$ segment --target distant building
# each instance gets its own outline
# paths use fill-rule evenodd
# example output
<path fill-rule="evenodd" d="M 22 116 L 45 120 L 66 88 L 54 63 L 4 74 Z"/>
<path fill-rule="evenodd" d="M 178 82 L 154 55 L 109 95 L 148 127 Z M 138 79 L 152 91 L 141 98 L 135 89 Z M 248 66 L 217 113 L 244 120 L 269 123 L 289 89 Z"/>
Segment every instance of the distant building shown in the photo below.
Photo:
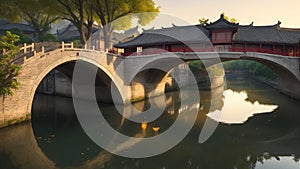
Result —
<path fill-rule="evenodd" d="M 196 52 L 215 51 L 213 50 L 222 51 L 245 52 L 257 52 L 293 56 L 300 56 L 300 29 L 284 28 L 280 27 L 280 21 L 274 25 L 266 26 L 253 26 L 253 22 L 249 25 L 241 25 L 229 22 L 221 15 L 220 19 L 212 23 L 205 25 L 179 26 L 175 26 L 168 28 L 150 30 L 146 30 L 134 39 L 114 45 L 118 49 L 123 51 L 123 55 L 127 56 L 134 53 L 147 54 L 159 53 L 168 51 L 173 52 Z M 208 45 L 207 43 L 202 43 L 209 40 L 212 45 Z M 202 34 L 198 34 L 200 29 L 204 33 Z M 195 32 L 195 28 L 199 29 Z"/>
<path fill-rule="evenodd" d="M 2 35 L 6 34 L 6 31 L 10 31 L 15 29 L 19 30 L 24 34 L 28 36 L 32 39 L 34 40 L 36 36 L 36 32 L 35 31 L 30 25 L 22 23 L 12 23 L 6 20 L 2 19 L 0 19 L 0 35 Z"/>
<path fill-rule="evenodd" d="M 62 28 L 58 30 L 57 31 L 57 36 L 60 41 L 65 41 L 65 42 L 77 40 L 80 40 L 80 35 L 76 26 L 75 26 L 71 23 L 69 23 Z M 117 44 L 117 43 L 126 41 L 135 37 L 139 34 L 138 29 L 138 27 L 135 27 L 124 31 L 124 33 L 113 32 L 112 39 L 112 45 Z M 95 48 L 96 49 L 104 50 L 104 37 L 102 29 L 99 26 L 95 25 L 93 29 L 93 35 L 91 39 L 92 40 L 92 44 Z"/>

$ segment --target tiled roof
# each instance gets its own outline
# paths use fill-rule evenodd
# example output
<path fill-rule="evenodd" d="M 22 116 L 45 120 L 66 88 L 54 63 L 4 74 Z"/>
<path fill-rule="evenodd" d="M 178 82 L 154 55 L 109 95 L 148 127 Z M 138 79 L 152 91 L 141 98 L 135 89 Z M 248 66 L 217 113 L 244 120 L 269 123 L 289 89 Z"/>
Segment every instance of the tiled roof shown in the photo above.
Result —
<path fill-rule="evenodd" d="M 62 41 L 68 41 L 76 39 L 80 39 L 80 35 L 78 29 L 72 24 L 70 24 L 64 28 L 61 29 L 57 31 L 57 35 L 59 40 Z M 117 33 L 118 32 L 113 32 L 112 35 L 112 39 L 113 43 L 116 42 L 118 42 L 128 37 L 123 34 Z M 94 36 L 95 36 L 99 37 L 99 33 L 98 33 L 99 28 L 95 28 L 94 26 L 93 31 Z M 102 28 L 99 29 L 101 29 L 100 34 L 101 40 L 102 40 L 104 35 L 103 34 Z M 97 35 L 94 34 L 94 33 L 98 32 L 97 33 Z"/>
<path fill-rule="evenodd" d="M 64 28 L 61 29 L 57 31 L 57 36 L 60 41 L 64 41 L 73 40 L 81 37 L 80 36 L 80 35 L 77 29 L 73 24 L 70 24 L 68 25 Z"/>
<path fill-rule="evenodd" d="M 299 43 L 300 35 L 300 30 L 296 29 L 292 29 L 280 28 L 278 23 L 277 25 L 265 26 L 255 26 L 251 25 L 245 26 L 239 26 L 239 28 L 233 38 L 233 41 L 238 42 L 242 42 L 255 43 L 259 42 L 260 43 L 264 43 L 285 44 L 297 44 Z"/>
<path fill-rule="evenodd" d="M 24 32 L 27 31 L 25 32 L 30 32 L 34 33 L 35 31 L 30 25 L 19 23 L 6 23 L 8 24 L 0 25 L 0 29 L 3 30 L 8 30 L 15 29 L 15 28 L 19 29 Z"/>
<path fill-rule="evenodd" d="M 212 23 L 206 25 L 206 28 L 209 29 L 237 29 L 239 24 L 232 23 L 228 21 L 225 19 L 223 14 L 221 14 L 220 19 L 219 19 L 216 21 Z"/>
<path fill-rule="evenodd" d="M 4 19 L 0 19 L 0 26 L 7 24 L 11 23 L 7 20 L 5 19 Z"/>
<path fill-rule="evenodd" d="M 175 26 L 168 28 L 146 30 L 141 34 L 134 39 L 116 44 L 115 47 L 120 48 L 134 47 L 141 46 L 149 46 L 165 44 L 179 44 L 183 42 L 198 42 L 209 38 L 212 30 L 217 29 L 231 30 L 234 32 L 233 41 L 236 42 L 258 43 L 275 44 L 287 44 L 294 45 L 299 44 L 300 36 L 300 29 L 282 28 L 280 26 L 280 22 L 274 25 L 266 26 L 253 26 L 253 23 L 249 25 L 241 25 L 229 22 L 221 15 L 220 19 L 215 22 L 208 24 L 205 26 L 200 25 L 190 26 Z M 204 33 L 205 34 L 199 34 L 199 29 Z"/>
<path fill-rule="evenodd" d="M 140 34 L 138 30 L 138 26 L 131 28 L 125 31 L 124 30 L 124 34 L 128 37 L 135 35 Z"/>
<path fill-rule="evenodd" d="M 144 32 L 134 39 L 126 42 L 120 43 L 115 45 L 115 47 L 121 48 L 134 46 L 145 45 L 152 45 L 166 43 L 171 43 L 192 42 L 196 42 L 205 41 L 209 38 L 210 32 L 200 25 L 195 25 L 197 26 L 175 26 L 168 28 L 145 30 Z"/>

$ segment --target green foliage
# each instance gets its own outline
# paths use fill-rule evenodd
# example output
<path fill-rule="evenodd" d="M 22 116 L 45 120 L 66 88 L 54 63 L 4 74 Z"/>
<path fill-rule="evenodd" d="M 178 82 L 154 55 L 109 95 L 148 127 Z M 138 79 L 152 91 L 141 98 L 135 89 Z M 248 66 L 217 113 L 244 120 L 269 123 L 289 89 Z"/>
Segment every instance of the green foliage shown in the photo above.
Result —
<path fill-rule="evenodd" d="M 221 64 L 220 66 L 219 64 L 211 66 L 206 68 L 204 64 L 203 65 L 202 61 L 198 60 L 199 61 L 193 61 L 189 62 L 189 68 L 190 68 L 192 72 L 198 72 L 196 73 L 202 72 L 206 72 L 211 76 L 220 76 L 224 74 L 224 70 Z"/>
<path fill-rule="evenodd" d="M 13 93 L 12 89 L 18 89 L 19 85 L 19 84 L 16 78 L 21 67 L 18 65 L 12 63 L 12 61 L 15 56 L 19 51 L 19 48 L 14 44 L 20 40 L 18 35 L 12 34 L 12 33 L 8 31 L 6 35 L 1 37 L 0 44 L 0 52 L 1 50 L 0 59 L 0 95 L 2 95 L 7 94 L 12 95 Z"/>
<path fill-rule="evenodd" d="M 0 18 L 4 18 L 11 21 L 19 21 L 20 18 L 18 12 L 13 5 L 12 5 L 10 0 L 0 0 L 0 9 L 1 7 L 0 14 Z"/>
<path fill-rule="evenodd" d="M 102 0 L 95 0 L 96 4 L 95 5 L 95 11 L 98 17 L 96 21 L 103 27 L 104 38 L 105 42 L 105 48 L 109 48 L 111 39 L 111 33 L 115 30 L 124 30 L 130 28 L 133 19 L 137 20 L 138 24 L 142 25 L 146 25 L 154 19 L 155 19 L 159 11 L 159 7 L 155 7 L 155 2 L 152 0 L 116 0 L 112 1 Z"/>
<path fill-rule="evenodd" d="M 205 68 L 204 63 L 203 65 L 202 61 L 198 60 L 199 61 L 190 61 L 189 63 L 189 67 L 193 72 L 196 71 L 203 71 Z"/>
<path fill-rule="evenodd" d="M 224 75 L 224 69 L 221 64 L 217 64 L 212 66 L 211 66 L 207 68 L 207 71 L 208 73 L 211 77 Z"/>
<path fill-rule="evenodd" d="M 272 70 L 268 67 L 260 63 L 255 61 L 239 60 L 237 61 L 233 61 L 225 62 L 223 65 L 226 71 L 227 70 L 246 70 L 253 75 L 262 77 L 266 79 L 272 79 L 276 78 L 276 76 Z"/>
<path fill-rule="evenodd" d="M 42 42 L 48 41 L 53 42 L 58 42 L 58 38 L 54 35 L 50 33 L 47 33 L 43 35 L 44 36 L 39 37 L 39 41 Z"/>
<path fill-rule="evenodd" d="M 82 44 L 85 44 L 87 40 L 91 37 L 94 23 L 96 21 L 99 25 L 103 27 L 105 43 L 110 43 L 111 39 L 111 35 L 114 30 L 124 30 L 131 27 L 131 22 L 134 18 L 140 25 L 145 25 L 154 19 L 159 11 L 159 8 L 155 6 L 155 2 L 152 0 L 114 0 L 112 1 L 104 0 L 30 0 L 0 0 L 0 9 L 9 9 L 0 11 L 0 17 L 8 19 L 12 21 L 20 21 L 23 19 L 31 25 L 37 33 L 38 37 L 34 40 L 41 39 L 44 34 L 50 30 L 50 24 L 57 21 L 59 18 L 68 20 L 76 26 L 80 34 Z"/>
<path fill-rule="evenodd" d="M 56 0 L 54 4 L 57 4 L 56 11 L 61 17 L 62 18 L 67 20 L 71 22 L 78 30 L 80 35 L 81 41 L 82 44 L 86 44 L 87 40 L 91 37 L 93 28 L 93 24 L 96 19 L 95 20 L 94 1 L 96 0 Z"/>
<path fill-rule="evenodd" d="M 13 34 L 14 34 L 18 35 L 20 40 L 15 43 L 17 45 L 26 43 L 30 44 L 28 43 L 32 43 L 34 42 L 30 37 L 26 35 L 20 30 L 16 28 L 12 29 L 9 31 Z"/>
<path fill-rule="evenodd" d="M 79 40 L 74 40 L 72 41 L 73 43 L 74 48 L 81 48 L 82 46 L 81 41 Z"/>
<path fill-rule="evenodd" d="M 29 23 L 36 32 L 38 36 L 37 38 L 41 37 L 42 36 L 51 29 L 50 24 L 57 21 L 59 18 L 56 11 L 56 3 L 53 3 L 53 0 L 0 0 L 0 7 L 1 9 L 5 9 L 2 15 L 0 12 L 0 16 L 14 22 L 20 21 L 24 20 Z"/>

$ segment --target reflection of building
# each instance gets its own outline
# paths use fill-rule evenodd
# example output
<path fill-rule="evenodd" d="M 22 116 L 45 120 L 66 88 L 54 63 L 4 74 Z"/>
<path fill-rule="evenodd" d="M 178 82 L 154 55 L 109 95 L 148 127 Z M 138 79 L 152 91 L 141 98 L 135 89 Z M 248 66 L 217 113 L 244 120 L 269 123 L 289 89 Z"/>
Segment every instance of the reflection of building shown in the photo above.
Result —
<path fill-rule="evenodd" d="M 220 19 L 212 23 L 205 25 L 183 26 L 177 26 L 173 25 L 173 27 L 153 30 L 147 30 L 137 37 L 135 39 L 115 45 L 116 48 L 122 48 L 126 56 L 136 53 L 138 47 L 143 49 L 142 54 L 148 54 L 159 53 L 167 51 L 174 52 L 189 52 L 194 51 L 198 52 L 213 51 L 214 49 L 218 51 L 258 52 L 283 55 L 300 56 L 299 50 L 300 29 L 284 28 L 280 27 L 280 22 L 274 25 L 266 26 L 253 26 L 253 22 L 249 25 L 241 25 L 229 22 L 225 20 L 224 15 L 221 15 Z M 208 38 L 212 45 L 206 44 L 205 42 Z M 200 30 L 204 33 L 202 35 L 198 34 Z M 198 28 L 197 32 L 194 28 Z"/>

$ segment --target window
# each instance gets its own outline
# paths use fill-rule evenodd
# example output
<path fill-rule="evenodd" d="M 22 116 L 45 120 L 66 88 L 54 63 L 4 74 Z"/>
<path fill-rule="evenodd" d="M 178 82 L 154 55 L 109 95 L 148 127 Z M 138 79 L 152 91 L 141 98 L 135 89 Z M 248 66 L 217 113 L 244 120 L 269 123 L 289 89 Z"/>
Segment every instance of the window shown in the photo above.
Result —
<path fill-rule="evenodd" d="M 216 34 L 216 41 L 225 40 L 226 40 L 226 33 L 224 32 L 219 32 L 217 33 Z"/>
<path fill-rule="evenodd" d="M 142 47 L 137 47 L 137 53 L 141 53 L 143 49 Z"/>
<path fill-rule="evenodd" d="M 230 43 L 232 39 L 232 32 L 224 31 L 226 32 L 213 32 L 212 35 L 212 41 L 215 43 Z"/>

